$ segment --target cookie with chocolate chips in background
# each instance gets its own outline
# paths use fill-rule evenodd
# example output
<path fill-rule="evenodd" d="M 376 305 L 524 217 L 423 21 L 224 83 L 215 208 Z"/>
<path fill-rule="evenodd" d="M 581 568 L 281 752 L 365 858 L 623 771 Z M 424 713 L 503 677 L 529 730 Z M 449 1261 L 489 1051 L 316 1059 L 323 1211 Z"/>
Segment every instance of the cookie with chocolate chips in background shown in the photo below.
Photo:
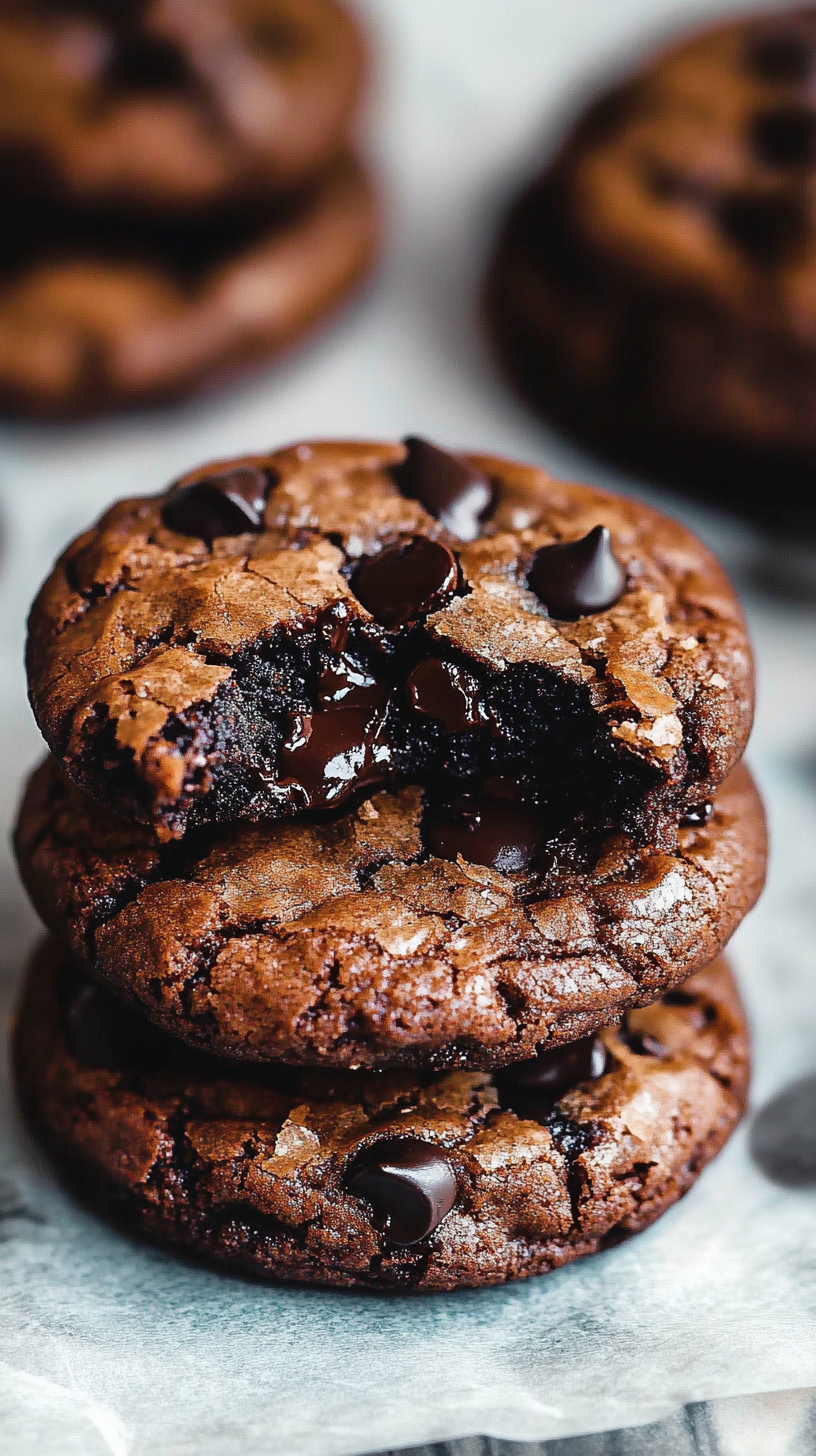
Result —
<path fill-rule="evenodd" d="M 0 173 L 4 186 L 20 196 L 34 195 L 79 208 L 171 216 L 287 194 L 316 179 L 344 148 L 362 91 L 366 48 L 356 23 L 335 0 L 2 0 L 0 7 Z"/>
<path fill-rule="evenodd" d="M 495 1067 L 587 1035 L 676 986 L 716 957 L 757 898 L 764 878 L 766 843 L 761 803 L 745 766 L 739 765 L 709 802 L 684 815 L 672 853 L 637 847 L 627 835 L 588 835 L 583 826 L 555 827 L 527 804 L 495 793 L 439 801 L 416 786 L 381 791 L 332 815 L 261 825 L 239 824 L 160 845 L 149 828 L 127 823 L 74 788 L 51 759 L 33 774 L 21 807 L 15 842 L 22 878 L 41 917 L 84 967 L 175 1038 L 232 1059 L 343 1067 Z"/>
<path fill-rule="evenodd" d="M 344 301 L 367 273 L 380 250 L 380 202 L 368 171 L 349 139 L 365 72 L 363 44 L 354 21 L 330 0 L 33 0 L 0 0 L 0 193 L 5 221 L 0 249 L 0 411 L 45 420 L 70 419 L 171 400 L 216 384 L 278 353 Z"/>
<path fill-rule="evenodd" d="M 272 357 L 301 337 L 348 299 L 372 267 L 380 248 L 380 203 L 367 167 L 350 152 L 333 163 L 315 184 L 296 193 L 210 209 L 188 217 L 123 215 L 38 202 L 10 210 L 0 249 L 0 411 L 49 420 L 89 416 L 114 409 L 172 400 L 221 383 Z"/>
<path fill-rule="evenodd" d="M 77 974 L 55 942 L 48 942 L 32 963 L 15 1032 L 15 1060 L 23 1107 L 81 1197 L 128 1226 L 155 1239 L 261 1277 L 348 1287 L 429 1290 L 496 1284 L 548 1271 L 643 1230 L 685 1193 L 727 1139 L 745 1109 L 749 1038 L 731 971 L 720 961 L 650 1008 L 630 1013 L 617 1028 L 497 1074 L 459 1071 L 440 1075 L 241 1069 L 187 1053 Z"/>
<path fill-rule="evenodd" d="M 497 243 L 487 285 L 488 326 L 503 365 L 518 389 L 549 421 L 625 465 L 752 514 L 780 530 L 816 531 L 812 480 L 816 456 L 816 224 L 813 206 L 816 148 L 812 82 L 816 72 L 816 9 L 808 7 L 747 16 L 716 25 L 669 47 L 603 95 L 584 113 L 551 163 L 512 206 Z"/>
<path fill-rule="evenodd" d="M 32 708 L 49 747 L 72 781 L 120 814 L 152 826 L 165 841 L 221 821 L 269 820 L 336 808 L 375 787 L 416 782 L 437 797 L 464 795 L 522 801 L 553 826 L 581 825 L 586 836 L 621 829 L 641 845 L 672 851 L 680 815 L 711 796 L 742 756 L 753 712 L 753 663 L 742 611 L 729 581 L 711 553 L 688 530 L 640 503 L 589 487 L 557 481 L 540 469 L 485 455 L 454 455 L 413 437 L 402 444 L 315 442 L 199 468 L 160 495 L 119 502 L 65 551 L 37 598 L 30 617 L 27 662 Z"/>

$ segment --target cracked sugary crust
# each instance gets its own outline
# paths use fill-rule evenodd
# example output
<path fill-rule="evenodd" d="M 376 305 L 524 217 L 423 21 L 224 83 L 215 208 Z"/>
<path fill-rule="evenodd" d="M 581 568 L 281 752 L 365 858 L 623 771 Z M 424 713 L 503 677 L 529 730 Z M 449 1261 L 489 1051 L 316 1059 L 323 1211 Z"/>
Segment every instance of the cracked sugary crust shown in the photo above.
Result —
<path fill-rule="evenodd" d="M 334 158 L 348 133 L 360 93 L 364 69 L 364 49 L 360 32 L 346 11 L 332 0 L 150 0 L 141 8 L 140 33 L 154 43 L 175 44 L 193 70 L 196 84 L 151 92 L 111 87 L 107 80 L 111 49 L 111 27 L 47 1 L 3 0 L 0 9 L 0 139 L 5 155 L 24 157 L 21 182 L 30 186 L 33 180 L 60 196 L 98 205 L 180 210 L 288 189 L 309 179 Z M 278 48 L 261 43 L 263 32 L 279 35 Z"/>
<path fill-rule="evenodd" d="M 725 1142 L 745 1109 L 749 1069 L 747 1029 L 733 978 L 722 961 L 688 982 L 683 1005 L 657 1004 L 629 1016 L 629 1030 L 656 1038 L 668 1056 L 636 1055 L 612 1028 L 604 1033 L 609 1070 L 565 1094 L 557 1108 L 574 1135 L 570 1154 L 546 1126 L 498 1109 L 490 1073 L 451 1072 L 431 1079 L 392 1074 L 345 1074 L 330 1080 L 305 1072 L 288 1095 L 228 1069 L 116 1072 L 81 1065 L 71 1056 L 60 1028 L 53 983 L 62 954 L 53 942 L 43 947 L 30 972 L 15 1034 L 17 1075 L 25 1107 L 39 1131 L 85 1198 L 150 1236 L 263 1277 L 347 1286 L 437 1290 L 502 1282 L 551 1270 L 642 1230 L 681 1196 Z M 367 1203 L 343 1190 L 342 1175 L 359 1148 L 397 1133 L 443 1145 L 456 1173 L 459 1192 L 453 1209 L 429 1238 L 410 1248 L 396 1248 L 374 1229 Z"/>
<path fill-rule="evenodd" d="M 75 790 L 50 759 L 34 773 L 21 808 L 15 842 L 22 877 L 43 919 L 97 975 L 140 1006 L 160 1027 L 190 1043 L 232 1058 L 340 1066 L 493 1066 L 532 1055 L 536 1045 L 572 1041 L 649 1001 L 714 959 L 757 898 L 765 875 L 766 841 L 762 806 L 748 772 L 741 764 L 721 788 L 708 826 L 680 829 L 674 854 L 636 848 L 623 836 L 611 836 L 597 849 L 592 871 L 578 873 L 563 864 L 543 888 L 531 889 L 526 877 L 426 856 L 421 839 L 422 792 L 414 787 L 381 793 L 332 820 L 228 828 L 197 848 L 162 850 L 148 830 L 122 821 Z"/>
<path fill-rule="evenodd" d="M 100 256 L 98 248 L 79 244 L 59 258 L 32 259 L 0 288 L 0 408 L 40 418 L 74 417 L 180 395 L 218 383 L 286 348 L 357 287 L 377 256 L 380 229 L 379 202 L 366 166 L 349 153 L 338 160 L 309 191 L 263 225 L 256 222 L 193 283 L 178 276 L 176 265 L 159 252 L 139 259 Z M 204 234 L 214 221 L 200 223 Z"/>
<path fill-rule="evenodd" d="M 277 633 L 301 636 L 329 606 L 342 601 L 352 624 L 372 625 L 340 568 L 400 537 L 418 532 L 448 541 L 457 551 L 468 592 L 426 620 L 428 638 L 470 662 L 492 681 L 520 662 L 533 665 L 580 694 L 601 726 L 608 749 L 653 777 L 648 810 L 706 797 L 740 759 L 751 727 L 754 670 L 744 617 L 732 587 L 715 558 L 689 531 L 643 504 L 590 487 L 557 481 L 540 469 L 489 456 L 465 457 L 494 480 L 498 502 L 479 539 L 469 544 L 452 539 L 418 502 L 402 498 L 387 468 L 404 458 L 402 445 L 326 442 L 295 446 L 239 462 L 266 467 L 275 477 L 260 535 L 217 539 L 213 546 L 172 533 L 161 525 L 162 496 L 120 502 L 67 549 L 41 590 L 31 615 L 27 666 L 33 710 L 50 748 L 75 781 L 122 814 L 156 824 L 164 835 L 181 836 L 190 820 L 208 818 L 208 796 L 226 755 L 202 736 L 202 715 L 223 725 L 230 754 L 241 753 L 230 725 L 242 709 L 235 667 Z M 600 523 L 609 526 L 615 552 L 627 569 L 628 590 L 609 611 L 570 622 L 553 622 L 525 588 L 526 572 L 535 549 L 560 539 L 575 539 Z M 107 737 L 105 768 L 96 763 L 89 744 L 103 723 Z M 185 479 L 212 472 L 208 465 Z M 252 818 L 252 803 L 239 811 Z"/>

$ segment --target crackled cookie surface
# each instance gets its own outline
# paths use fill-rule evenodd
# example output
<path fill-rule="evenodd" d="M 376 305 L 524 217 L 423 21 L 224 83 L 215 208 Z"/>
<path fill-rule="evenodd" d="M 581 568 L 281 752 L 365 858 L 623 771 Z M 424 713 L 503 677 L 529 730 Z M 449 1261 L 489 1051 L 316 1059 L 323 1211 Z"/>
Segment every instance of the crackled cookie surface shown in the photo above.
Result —
<path fill-rule="evenodd" d="M 14 1037 L 18 1079 L 26 1111 L 84 1197 L 148 1235 L 262 1277 L 347 1286 L 429 1290 L 498 1283 L 546 1271 L 613 1244 L 646 1227 L 684 1193 L 730 1135 L 745 1106 L 748 1076 L 748 1035 L 730 970 L 720 961 L 648 1009 L 631 1012 L 619 1027 L 496 1074 L 459 1071 L 435 1075 L 270 1070 L 262 1077 L 184 1052 L 72 970 L 53 941 L 34 958 Z"/>
<path fill-rule="evenodd" d="M 216 383 L 269 357 L 299 337 L 350 293 L 376 258 L 379 236 L 379 205 L 367 170 L 353 156 L 339 159 L 312 187 L 287 198 L 224 206 L 183 219 L 138 217 L 28 200 L 10 207 L 0 247 L 0 410 L 43 418 L 75 417 L 176 396 Z"/>
<path fill-rule="evenodd" d="M 420 439 L 403 444 L 313 443 L 200 468 L 160 495 L 121 502 L 68 548 L 39 594 L 30 618 L 28 673 L 34 713 L 52 751 L 75 782 L 122 814 L 154 826 L 165 839 L 213 821 L 262 820 L 337 806 L 372 787 L 406 781 L 531 804 L 555 826 L 580 818 L 636 834 L 641 842 L 672 848 L 679 814 L 710 796 L 741 756 L 753 714 L 753 668 L 744 619 L 731 585 L 712 555 L 687 530 L 638 502 L 552 478 L 539 469 L 488 456 L 450 454 Z"/>
<path fill-rule="evenodd" d="M 49 0 L 2 0 L 0 7 L 0 175 L 18 192 L 60 197 L 80 204 L 168 213 L 288 190 L 312 177 L 342 149 L 360 92 L 364 52 L 356 26 L 335 0 Z"/>
<path fill-rule="evenodd" d="M 816 444 L 816 222 L 814 211 L 816 116 L 812 102 L 812 79 L 816 71 L 816 10 L 803 8 L 745 17 L 705 30 L 665 51 L 598 100 L 581 118 L 556 159 L 511 209 L 493 261 L 488 293 L 491 329 L 514 380 L 533 402 L 572 431 L 628 459 L 745 504 L 772 516 L 786 504 L 779 490 L 804 485 L 792 519 L 816 521 L 808 504 Z"/>
<path fill-rule="evenodd" d="M 766 845 L 761 803 L 746 769 L 739 765 L 710 802 L 684 817 L 672 853 L 637 847 L 625 834 L 587 837 L 579 828 L 546 839 L 544 826 L 523 804 L 499 799 L 440 804 L 415 786 L 379 793 L 333 816 L 267 825 L 238 825 L 179 844 L 159 845 L 148 828 L 129 824 L 80 793 L 49 759 L 33 776 L 21 809 L 15 842 L 23 880 L 48 927 L 69 943 L 75 956 L 173 1036 L 230 1058 L 339 1066 L 496 1066 L 587 1034 L 656 997 L 714 959 L 758 896 L 764 876 Z"/>

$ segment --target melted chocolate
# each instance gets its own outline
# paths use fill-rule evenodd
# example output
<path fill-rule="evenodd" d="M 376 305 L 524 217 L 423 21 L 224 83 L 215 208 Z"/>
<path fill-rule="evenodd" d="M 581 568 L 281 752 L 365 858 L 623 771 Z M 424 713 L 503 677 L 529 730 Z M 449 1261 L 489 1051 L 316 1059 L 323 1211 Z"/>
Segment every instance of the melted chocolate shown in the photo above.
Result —
<path fill-rule="evenodd" d="M 608 527 L 597 526 L 581 539 L 540 548 L 535 554 L 528 573 L 527 584 L 553 617 L 568 620 L 606 610 L 619 600 L 625 588 L 626 578 L 624 569 L 613 553 Z"/>
<path fill-rule="evenodd" d="M 455 664 L 437 658 L 429 658 L 419 663 L 406 680 L 406 693 L 411 707 L 419 713 L 439 720 L 450 734 L 478 726 L 480 722 L 478 683 L 466 672 Z"/>
<path fill-rule="evenodd" d="M 453 1207 L 458 1191 L 456 1175 L 442 1148 L 417 1138 L 406 1137 L 382 1140 L 369 1147 L 355 1159 L 344 1182 L 347 1191 L 371 1204 L 374 1225 L 393 1242 L 402 1245 L 413 1245 L 431 1234 Z"/>
<path fill-rule="evenodd" d="M 488 478 L 457 456 L 444 451 L 420 437 L 405 437 L 406 458 L 392 469 L 392 474 L 402 494 L 416 500 L 448 530 L 462 541 L 472 541 L 480 534 L 481 524 L 493 504 L 494 490 Z"/>
<path fill-rule="evenodd" d="M 387 775 L 391 762 L 389 746 L 376 742 L 382 716 L 368 707 L 342 707 L 315 714 L 292 714 L 290 722 L 290 734 L 279 751 L 278 774 L 282 789 L 301 808 L 320 807 L 337 804 L 359 787 L 382 781 Z"/>
<path fill-rule="evenodd" d="M 268 471 L 253 467 L 240 467 L 220 474 L 214 474 L 171 488 L 162 511 L 162 519 L 166 528 L 183 535 L 197 537 L 208 542 L 219 536 L 231 536 L 261 530 L 264 510 L 271 483 Z"/>
<path fill-rule="evenodd" d="M 637 1055 L 647 1056 L 661 1059 L 666 1057 L 670 1054 L 657 1039 L 648 1034 L 630 1030 L 624 1025 L 620 1030 L 621 1040 Z"/>
<path fill-rule="evenodd" d="M 467 861 L 493 868 L 506 874 L 526 869 L 535 857 L 544 833 L 540 812 L 533 806 L 504 799 L 462 795 L 450 805 L 430 811 L 426 816 L 423 828 L 425 843 L 433 855 L 455 862 L 459 854 Z"/>
<path fill-rule="evenodd" d="M 363 561 L 354 574 L 352 586 L 356 596 L 381 626 L 389 629 L 403 627 L 448 604 L 455 593 L 458 580 L 458 567 L 454 554 L 441 544 L 421 535 L 386 548 L 377 555 Z"/>
<path fill-rule="evenodd" d="M 557 1100 L 568 1090 L 584 1081 L 596 1079 L 603 1075 L 607 1062 L 606 1048 L 600 1038 L 590 1036 L 564 1046 L 541 1050 L 535 1058 L 503 1068 L 494 1075 L 502 1106 L 514 1112 L 520 1117 L 541 1121 Z"/>
<path fill-rule="evenodd" d="M 328 710 L 352 707 L 384 708 L 387 698 L 387 689 L 358 664 L 342 656 L 337 662 L 327 667 L 321 672 L 318 683 L 317 700 L 321 707 Z"/>
<path fill-rule="evenodd" d="M 816 1074 L 795 1082 L 766 1105 L 756 1117 L 751 1131 L 750 1147 L 753 1158 L 767 1177 L 787 1187 L 816 1187 Z"/>

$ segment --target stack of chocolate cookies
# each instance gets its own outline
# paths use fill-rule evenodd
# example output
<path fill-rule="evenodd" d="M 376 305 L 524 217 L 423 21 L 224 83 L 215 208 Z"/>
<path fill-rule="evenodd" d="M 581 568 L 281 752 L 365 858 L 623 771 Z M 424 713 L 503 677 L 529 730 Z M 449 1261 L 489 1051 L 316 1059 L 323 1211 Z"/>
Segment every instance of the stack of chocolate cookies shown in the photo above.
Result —
<path fill-rule="evenodd" d="M 15 838 L 24 883 L 53 936 L 32 963 L 15 1032 L 19 1084 L 30 1118 L 84 1197 L 155 1238 L 263 1276 L 348 1286 L 436 1289 L 494 1283 L 545 1271 L 642 1230 L 688 1188 L 740 1119 L 748 1088 L 748 1033 L 734 982 L 719 954 L 762 888 L 766 851 L 762 805 L 741 759 L 752 720 L 753 664 L 741 608 L 718 562 L 688 531 L 644 505 L 488 455 L 453 455 L 415 437 L 400 444 L 312 443 L 197 469 L 158 496 L 119 502 L 65 551 L 31 612 L 28 660 L 32 705 L 52 755 L 29 780 Z"/>
<path fill-rule="evenodd" d="M 378 208 L 370 177 L 348 141 L 364 76 L 364 48 L 356 26 L 334 0 L 0 0 L 0 184 L 4 221 L 0 258 L 0 409 L 41 417 L 77 416 L 184 394 L 272 354 L 325 314 L 361 277 L 377 252 Z"/>

